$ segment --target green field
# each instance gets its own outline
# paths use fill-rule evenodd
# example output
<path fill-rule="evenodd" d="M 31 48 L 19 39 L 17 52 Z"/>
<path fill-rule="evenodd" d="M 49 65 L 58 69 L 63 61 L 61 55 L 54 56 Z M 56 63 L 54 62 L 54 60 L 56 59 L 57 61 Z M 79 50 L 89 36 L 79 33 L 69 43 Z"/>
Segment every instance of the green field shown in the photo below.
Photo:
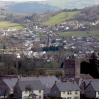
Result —
<path fill-rule="evenodd" d="M 0 66 L 1 66 L 5 63 L 2 62 L 0 62 Z"/>
<path fill-rule="evenodd" d="M 59 24 L 67 19 L 69 19 L 74 18 L 74 14 L 75 16 L 78 12 L 79 14 L 79 11 L 75 11 L 71 12 L 62 12 L 54 16 L 47 21 L 43 23 L 46 25 L 52 25 Z"/>
<path fill-rule="evenodd" d="M 99 31 L 88 31 L 88 33 L 85 31 L 71 31 L 67 32 L 59 32 L 58 34 L 62 37 L 70 37 L 74 35 L 77 36 L 99 36 Z"/>
<path fill-rule="evenodd" d="M 97 20 L 96 23 L 99 24 L 99 20 Z"/>
<path fill-rule="evenodd" d="M 1 22 L 0 23 L 0 28 L 14 28 L 23 29 L 23 28 L 20 24 L 14 23 L 7 21 L 3 21 Z"/>
<path fill-rule="evenodd" d="M 40 38 L 42 40 L 46 39 L 45 38 L 45 36 L 43 35 L 37 34 L 36 36 Z"/>
<path fill-rule="evenodd" d="M 1 15 L 0 14 L 0 18 L 3 18 L 7 16 Z"/>

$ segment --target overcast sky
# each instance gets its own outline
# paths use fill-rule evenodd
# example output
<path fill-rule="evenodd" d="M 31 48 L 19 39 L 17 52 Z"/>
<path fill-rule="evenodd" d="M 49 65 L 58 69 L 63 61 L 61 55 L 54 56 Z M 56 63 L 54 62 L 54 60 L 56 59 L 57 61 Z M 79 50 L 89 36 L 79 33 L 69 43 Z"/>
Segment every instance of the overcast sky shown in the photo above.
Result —
<path fill-rule="evenodd" d="M 1 1 L 20 1 L 18 2 L 25 1 L 47 1 L 45 0 L 0 0 Z"/>

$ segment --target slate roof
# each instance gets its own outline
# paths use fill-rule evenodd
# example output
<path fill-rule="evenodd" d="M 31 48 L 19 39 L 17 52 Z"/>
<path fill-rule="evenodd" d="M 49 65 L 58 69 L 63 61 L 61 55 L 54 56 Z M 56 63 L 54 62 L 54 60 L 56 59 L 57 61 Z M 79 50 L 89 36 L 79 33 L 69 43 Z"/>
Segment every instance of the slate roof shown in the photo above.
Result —
<path fill-rule="evenodd" d="M 50 94 L 51 88 L 53 87 L 53 83 L 52 85 L 50 84 L 46 84 L 44 87 L 44 94 Z"/>
<path fill-rule="evenodd" d="M 22 77 L 21 76 L 20 81 L 28 81 L 39 80 L 39 78 L 37 77 Z"/>
<path fill-rule="evenodd" d="M 28 85 L 31 85 L 33 88 L 33 90 L 43 90 L 44 88 L 42 84 L 39 80 L 35 80 L 33 81 L 19 81 L 18 84 L 21 90 L 21 91 L 25 91 L 25 87 Z"/>
<path fill-rule="evenodd" d="M 46 77 L 42 76 L 44 77 L 39 77 L 40 80 L 43 85 L 48 84 L 54 84 L 56 82 L 54 81 L 60 82 L 60 80 L 59 80 L 54 76 L 44 76 Z"/>
<path fill-rule="evenodd" d="M 77 84 L 79 84 L 80 78 L 74 78 Z"/>
<path fill-rule="evenodd" d="M 71 82 L 62 82 L 60 83 L 56 83 L 56 85 L 60 91 L 77 91 L 75 90 L 79 91 L 80 91 L 80 90 L 79 86 L 75 83 Z"/>
<path fill-rule="evenodd" d="M 48 84 L 54 84 L 56 82 L 54 81 L 61 82 L 54 76 L 41 76 L 39 77 L 23 77 L 19 80 L 22 81 L 27 81 L 40 80 L 43 85 Z"/>
<path fill-rule="evenodd" d="M 95 91 L 99 91 L 99 83 L 97 82 L 91 82 L 91 84 Z"/>
<path fill-rule="evenodd" d="M 81 79 L 82 78 L 91 79 L 93 78 L 91 75 L 87 74 L 80 74 Z"/>
<path fill-rule="evenodd" d="M 99 84 L 99 79 L 85 79 L 85 82 L 86 86 L 91 82 L 89 81 L 94 82 L 98 82 Z"/>
<path fill-rule="evenodd" d="M 9 88 L 11 88 L 15 86 L 18 80 L 18 78 L 9 78 L 7 79 L 3 79 L 3 80 Z"/>

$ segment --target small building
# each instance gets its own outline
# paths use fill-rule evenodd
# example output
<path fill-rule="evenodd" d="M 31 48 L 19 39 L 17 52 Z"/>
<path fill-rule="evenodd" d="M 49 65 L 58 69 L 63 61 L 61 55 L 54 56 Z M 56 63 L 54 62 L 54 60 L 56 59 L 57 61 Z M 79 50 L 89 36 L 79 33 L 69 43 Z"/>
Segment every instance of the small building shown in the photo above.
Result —
<path fill-rule="evenodd" d="M 64 64 L 64 69 L 66 78 L 67 77 L 74 77 L 79 78 L 80 76 L 80 60 L 78 59 L 73 59 L 69 58 L 71 59 L 65 59 Z"/>
<path fill-rule="evenodd" d="M 51 89 L 51 96 L 54 97 L 61 97 L 63 99 L 80 99 L 80 89 L 78 85 L 76 84 L 78 83 L 72 82 L 59 82 L 61 83 L 56 82 L 55 83 Z"/>
<path fill-rule="evenodd" d="M 18 82 L 15 87 L 15 94 L 14 94 L 16 98 L 27 99 L 29 98 L 42 99 L 44 98 L 44 88 L 41 82 L 39 81 L 41 80 L 31 80 L 29 81 L 18 81 Z"/>

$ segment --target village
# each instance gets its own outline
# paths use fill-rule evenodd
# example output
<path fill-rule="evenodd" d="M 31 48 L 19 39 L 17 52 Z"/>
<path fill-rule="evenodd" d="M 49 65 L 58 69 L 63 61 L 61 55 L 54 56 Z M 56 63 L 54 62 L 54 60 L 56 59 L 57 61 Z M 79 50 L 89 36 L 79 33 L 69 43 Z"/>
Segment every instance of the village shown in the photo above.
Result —
<path fill-rule="evenodd" d="M 56 24 L 53 26 L 49 25 L 45 25 L 38 22 L 38 25 L 33 25 L 33 23 L 35 23 L 30 20 L 26 20 L 26 23 L 24 23 L 24 29 L 10 28 L 1 28 L 0 30 L 0 60 L 3 64 L 0 69 L 1 69 L 3 65 L 5 67 L 5 71 L 7 71 L 7 74 L 3 76 L 0 76 L 0 98 L 2 99 L 6 98 L 15 99 L 64 99 L 82 99 L 99 98 L 99 79 L 95 78 L 95 79 L 89 74 L 81 74 L 81 66 L 79 59 L 84 59 L 89 60 L 89 59 L 93 52 L 97 53 L 97 60 L 99 60 L 99 35 L 92 35 L 89 31 L 93 32 L 93 30 L 98 31 L 98 29 L 99 25 L 97 23 L 93 22 L 89 22 L 85 23 L 81 22 L 65 21 L 60 24 Z M 73 32 L 71 31 L 80 32 L 85 32 L 87 36 L 82 35 L 73 35 L 65 37 L 62 37 L 61 34 L 65 32 Z M 36 69 L 40 68 L 41 69 L 37 71 L 42 73 L 43 69 L 47 72 L 41 74 L 40 76 L 39 72 L 37 75 L 35 71 L 36 71 L 35 66 L 37 66 Z M 14 59 L 12 56 L 13 62 L 8 58 L 3 55 L 15 55 Z M 25 60 L 23 65 L 18 64 L 18 62 L 24 57 L 27 59 Z M 17 70 L 21 75 L 9 75 L 13 70 L 14 73 Z M 58 75 L 57 77 L 52 73 L 58 72 L 59 74 L 60 70 L 63 74 L 62 76 Z M 14 65 L 15 66 L 10 73 L 10 64 L 12 67 L 14 62 L 16 62 Z M 63 61 L 64 62 L 63 67 L 64 68 L 60 69 L 60 65 Z M 54 63 L 52 62 L 57 62 L 57 64 L 50 65 L 50 63 Z M 19 67 L 25 66 L 20 70 L 22 71 L 18 71 L 21 69 L 17 66 L 21 66 Z M 31 73 L 30 76 L 28 76 L 28 71 L 32 72 Z M 32 64 L 32 69 L 28 67 Z M 7 61 L 11 63 L 11 61 L 13 63 L 12 64 L 7 63 Z M 31 64 L 28 65 L 28 64 L 31 60 Z M 35 65 L 36 62 L 40 64 Z M 46 73 L 51 72 L 50 75 Z M 28 62 L 27 60 L 30 59 L 32 59 Z M 66 62 L 65 64 L 65 60 L 66 58 Z M 44 64 L 49 63 L 46 65 Z M 3 58 L 1 58 L 2 55 Z M 49 64 L 50 66 L 47 65 Z M 24 71 L 21 70 L 23 69 Z"/>
<path fill-rule="evenodd" d="M 79 32 L 79 29 L 86 29 L 91 27 L 98 28 L 98 24 L 92 23 L 83 24 L 75 22 L 74 21 L 74 25 L 70 22 L 63 22 L 59 25 L 54 26 L 56 27 L 41 25 L 31 27 L 33 28 L 32 31 L 28 28 L 29 29 L 20 30 L 16 28 L 11 28 L 13 29 L 8 28 L 4 29 L 0 29 L 0 34 L 1 36 L 0 41 L 2 42 L 0 46 L 1 53 L 10 54 L 14 53 L 15 54 L 18 56 L 22 56 L 20 55 L 23 54 L 29 58 L 30 58 L 34 57 L 39 58 L 43 55 L 45 54 L 45 56 L 47 52 L 51 50 L 46 49 L 47 48 L 53 47 L 56 48 L 57 46 L 57 50 L 55 48 L 54 51 L 56 51 L 60 49 L 61 46 L 61 49 L 66 53 L 64 54 L 68 54 L 68 53 L 76 57 L 80 58 L 89 56 L 91 53 L 95 52 L 99 53 L 98 51 L 99 45 L 99 37 L 94 35 L 91 35 L 88 31 L 84 31 L 90 36 L 79 36 L 73 35 L 69 37 L 63 37 L 58 34 L 57 31 L 60 32 L 61 30 L 64 31 L 75 31 Z M 80 46 L 81 45 L 83 46 Z M 45 48 L 45 51 L 44 49 Z"/>

